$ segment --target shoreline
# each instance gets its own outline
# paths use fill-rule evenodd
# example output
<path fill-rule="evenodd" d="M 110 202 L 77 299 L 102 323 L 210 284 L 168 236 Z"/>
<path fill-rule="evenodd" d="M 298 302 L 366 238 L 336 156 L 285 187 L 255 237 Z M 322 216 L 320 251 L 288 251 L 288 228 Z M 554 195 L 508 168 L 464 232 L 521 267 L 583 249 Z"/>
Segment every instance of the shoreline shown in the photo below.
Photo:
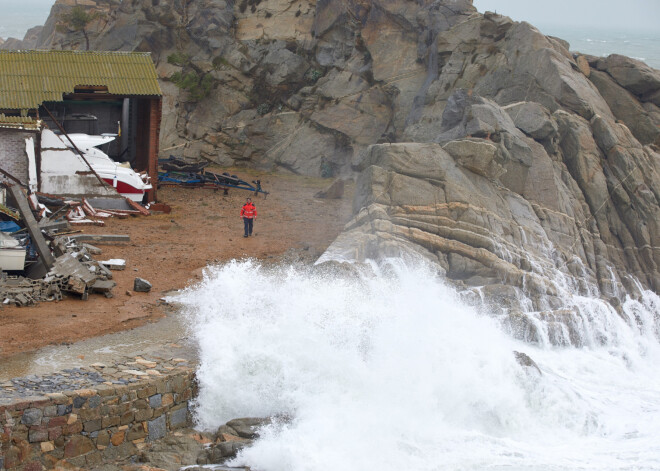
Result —
<path fill-rule="evenodd" d="M 91 469 L 102 464 L 126 466 L 126 460 L 164 452 L 170 440 L 187 444 L 188 456 L 179 452 L 193 465 L 205 439 L 195 437 L 189 405 L 196 393 L 196 351 L 182 327 L 185 323 L 177 306 L 164 303 L 161 298 L 200 281 L 206 266 L 251 256 L 264 264 L 314 260 L 333 241 L 351 215 L 352 185 L 341 200 L 319 200 L 312 197 L 332 181 L 282 175 L 259 175 L 276 190 L 266 199 L 256 200 L 261 213 L 255 229 L 257 237 L 243 240 L 236 208 L 245 197 L 237 192 L 229 196 L 183 189 L 166 189 L 166 202 L 172 205 L 172 214 L 112 221 L 104 228 L 86 228 L 85 233 L 130 233 L 131 243 L 104 247 L 99 259 L 126 258 L 127 269 L 114 273 L 117 284 L 113 298 L 91 297 L 86 302 L 72 297 L 56 303 L 42 303 L 35 307 L 4 307 L 0 315 L 0 469 L 51 469 L 57 465 Z M 151 293 L 133 293 L 129 290 L 135 275 L 155 282 Z M 16 347 L 24 340 L 35 346 L 19 353 L 20 348 L 7 348 L 10 338 Z M 110 322 L 96 332 L 94 323 Z M 21 320 L 26 327 L 9 332 Z"/>

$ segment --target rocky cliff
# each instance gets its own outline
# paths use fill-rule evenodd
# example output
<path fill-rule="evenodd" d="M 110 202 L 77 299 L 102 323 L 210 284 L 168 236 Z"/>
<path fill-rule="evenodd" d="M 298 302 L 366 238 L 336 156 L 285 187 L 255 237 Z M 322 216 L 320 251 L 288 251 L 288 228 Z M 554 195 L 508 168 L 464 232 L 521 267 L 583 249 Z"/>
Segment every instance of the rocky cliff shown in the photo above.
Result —
<path fill-rule="evenodd" d="M 616 310 L 626 293 L 637 297 L 642 289 L 660 290 L 659 214 L 660 72 L 632 59 L 615 55 L 603 59 L 572 53 L 564 40 L 545 36 L 529 24 L 491 13 L 477 13 L 470 0 L 315 0 L 95 0 L 58 0 L 38 39 L 38 47 L 79 48 L 85 44 L 81 33 L 61 34 L 55 28 L 57 13 L 77 2 L 104 14 L 90 26 L 91 49 L 152 51 L 166 96 L 161 148 L 189 157 L 209 159 L 225 165 L 245 165 L 309 175 L 358 175 L 355 217 L 327 253 L 357 259 L 403 253 L 418 254 L 439 264 L 451 280 L 512 308 L 545 313 L 561 323 L 567 293 L 600 297 Z"/>

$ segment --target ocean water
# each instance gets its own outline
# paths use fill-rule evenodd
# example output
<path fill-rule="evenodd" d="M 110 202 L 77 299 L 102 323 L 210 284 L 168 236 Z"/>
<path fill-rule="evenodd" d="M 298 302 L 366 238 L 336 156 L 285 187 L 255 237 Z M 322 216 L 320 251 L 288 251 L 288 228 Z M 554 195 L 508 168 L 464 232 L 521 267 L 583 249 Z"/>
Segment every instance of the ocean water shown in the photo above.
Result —
<path fill-rule="evenodd" d="M 198 344 L 200 360 L 198 375 L 200 391 L 194 411 L 199 428 L 211 430 L 233 418 L 276 416 L 281 418 L 262 430 L 254 446 L 243 451 L 231 464 L 261 471 L 542 470 L 660 470 L 660 298 L 647 291 L 641 301 L 625 300 L 622 317 L 597 302 L 591 304 L 608 335 L 596 335 L 586 323 L 579 333 L 585 341 L 582 347 L 556 346 L 547 342 L 525 343 L 510 337 L 495 316 L 462 302 L 460 295 L 445 285 L 431 266 L 394 259 L 344 275 L 287 266 L 264 267 L 253 261 L 236 261 L 207 268 L 203 282 L 174 298 L 183 305 L 190 332 Z M 513 351 L 525 353 L 537 363 L 538 369 L 519 365 Z"/>
<path fill-rule="evenodd" d="M 639 60 L 656 69 L 660 69 L 660 25 L 656 31 L 617 30 L 602 28 L 572 28 L 553 25 L 538 26 L 539 30 L 545 34 L 561 38 L 569 42 L 571 51 L 604 57 L 614 53 L 624 55 Z"/>

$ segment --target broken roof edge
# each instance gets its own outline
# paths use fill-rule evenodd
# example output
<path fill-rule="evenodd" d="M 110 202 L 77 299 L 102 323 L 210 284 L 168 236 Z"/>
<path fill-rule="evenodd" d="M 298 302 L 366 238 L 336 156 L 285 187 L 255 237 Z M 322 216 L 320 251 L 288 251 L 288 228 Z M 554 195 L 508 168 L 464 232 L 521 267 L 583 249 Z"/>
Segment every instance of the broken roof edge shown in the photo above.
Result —
<path fill-rule="evenodd" d="M 43 126 L 43 121 L 40 119 L 35 119 L 31 117 L 21 116 L 7 116 L 0 112 L 0 128 L 9 129 L 23 130 L 36 131 L 40 131 Z"/>

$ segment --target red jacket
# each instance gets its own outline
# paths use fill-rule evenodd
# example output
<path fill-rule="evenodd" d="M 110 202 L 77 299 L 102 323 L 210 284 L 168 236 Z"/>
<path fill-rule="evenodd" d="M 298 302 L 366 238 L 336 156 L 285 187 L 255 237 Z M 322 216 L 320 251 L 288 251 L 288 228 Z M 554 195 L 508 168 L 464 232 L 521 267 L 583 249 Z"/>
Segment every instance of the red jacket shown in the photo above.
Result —
<path fill-rule="evenodd" d="M 240 214 L 241 217 L 244 218 L 252 219 L 257 217 L 257 212 L 256 208 L 253 203 L 249 202 L 251 203 L 246 203 L 242 208 Z"/>

